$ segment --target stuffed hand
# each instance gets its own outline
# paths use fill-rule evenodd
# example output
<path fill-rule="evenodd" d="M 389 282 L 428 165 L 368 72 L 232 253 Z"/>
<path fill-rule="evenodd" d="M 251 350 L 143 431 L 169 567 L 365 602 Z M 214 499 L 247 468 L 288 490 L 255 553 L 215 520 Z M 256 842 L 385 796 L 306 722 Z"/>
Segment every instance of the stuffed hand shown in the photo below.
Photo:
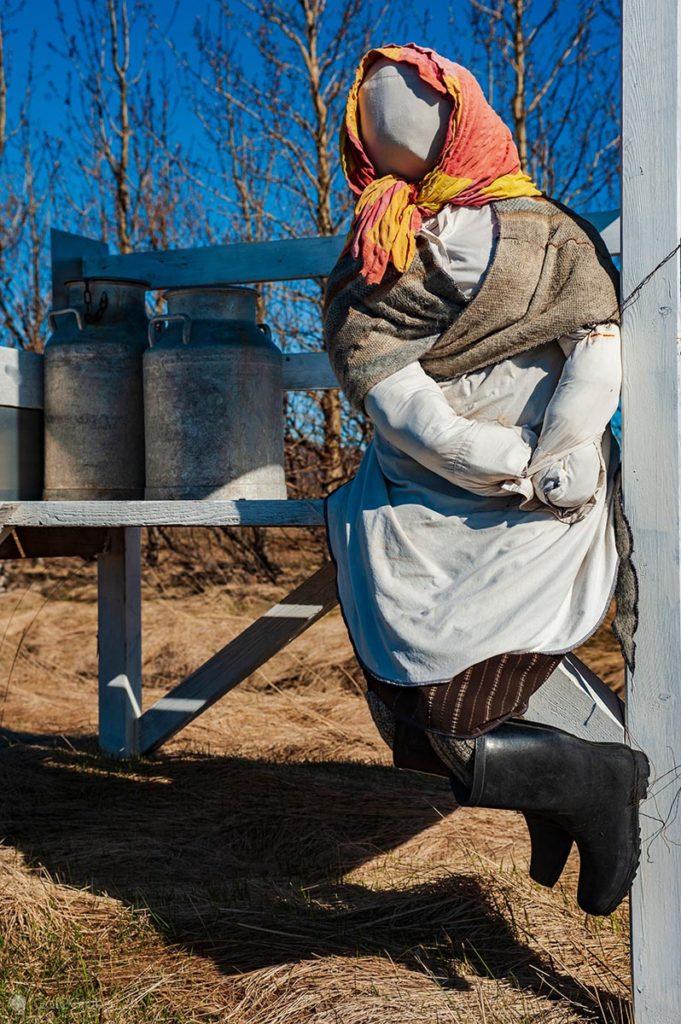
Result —
<path fill-rule="evenodd" d="M 543 502 L 558 508 L 576 508 L 590 500 L 596 492 L 601 481 L 602 459 L 599 446 L 592 444 L 570 453 L 536 474 L 532 478 L 536 496 Z"/>

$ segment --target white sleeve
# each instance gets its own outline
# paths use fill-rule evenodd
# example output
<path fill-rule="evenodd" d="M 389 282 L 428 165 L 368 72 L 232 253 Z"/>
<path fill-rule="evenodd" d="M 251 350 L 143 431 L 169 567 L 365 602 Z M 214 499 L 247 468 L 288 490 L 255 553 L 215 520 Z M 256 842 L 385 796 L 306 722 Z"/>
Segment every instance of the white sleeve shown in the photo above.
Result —
<path fill-rule="evenodd" d="M 500 484 L 525 476 L 532 450 L 517 431 L 496 422 L 474 421 L 458 415 L 451 408 L 437 383 L 426 373 L 418 362 L 413 362 L 372 387 L 365 400 L 365 408 L 379 434 L 397 448 L 453 484 L 480 494 L 497 494 L 506 492 Z"/>
<path fill-rule="evenodd" d="M 605 478 L 601 445 L 602 436 L 618 405 L 621 383 L 621 350 L 619 327 L 609 323 L 589 330 L 577 331 L 560 339 L 566 360 L 560 379 L 546 410 L 542 429 L 530 468 L 537 495 L 541 500 L 561 508 L 572 508 L 582 505 L 591 499 Z"/>
<path fill-rule="evenodd" d="M 559 339 L 567 358 L 558 384 L 546 410 L 535 458 L 537 462 L 546 452 L 558 457 L 601 436 L 618 407 L 621 384 L 621 349 L 619 328 L 613 324 L 599 326 L 588 332 L 580 331 Z"/>

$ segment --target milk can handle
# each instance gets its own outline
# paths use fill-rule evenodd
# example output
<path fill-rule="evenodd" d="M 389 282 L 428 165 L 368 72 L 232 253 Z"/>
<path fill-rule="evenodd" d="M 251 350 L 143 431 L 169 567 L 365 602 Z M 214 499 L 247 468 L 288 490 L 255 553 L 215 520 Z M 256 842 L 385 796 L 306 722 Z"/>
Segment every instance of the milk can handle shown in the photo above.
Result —
<path fill-rule="evenodd" d="M 56 310 L 50 310 L 48 314 L 48 322 L 50 329 L 52 332 L 56 331 L 56 318 L 67 314 L 71 314 L 75 317 L 77 325 L 79 331 L 82 331 L 84 326 L 82 316 L 79 310 L 70 307 Z"/>
<path fill-rule="evenodd" d="M 182 329 L 182 343 L 186 345 L 190 342 L 191 323 L 191 319 L 188 315 L 180 313 L 175 314 L 163 314 L 154 316 L 149 320 L 148 331 L 148 336 L 149 346 L 153 348 L 154 338 L 154 329 L 156 325 L 162 323 L 181 322 L 183 326 Z"/>
<path fill-rule="evenodd" d="M 272 341 L 272 332 L 270 326 L 266 323 L 262 322 L 257 325 L 259 330 L 264 334 L 268 341 Z"/>

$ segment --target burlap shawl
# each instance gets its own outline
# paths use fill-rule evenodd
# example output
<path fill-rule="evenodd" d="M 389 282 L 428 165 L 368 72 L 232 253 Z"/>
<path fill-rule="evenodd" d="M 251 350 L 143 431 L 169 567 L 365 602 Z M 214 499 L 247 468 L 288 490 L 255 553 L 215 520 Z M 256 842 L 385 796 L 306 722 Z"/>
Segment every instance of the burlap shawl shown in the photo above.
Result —
<path fill-rule="evenodd" d="M 380 285 L 368 285 L 360 275 L 358 261 L 348 253 L 342 256 L 328 279 L 325 302 L 324 341 L 337 378 L 352 404 L 361 409 L 367 392 L 380 381 L 416 359 L 435 380 L 444 380 L 497 363 L 588 325 L 619 321 L 618 274 L 597 231 L 587 222 L 556 202 L 541 198 L 515 198 L 492 203 L 500 231 L 492 260 L 478 293 L 467 305 L 450 277 L 436 265 L 422 239 L 410 269 L 401 274 L 391 268 Z"/>

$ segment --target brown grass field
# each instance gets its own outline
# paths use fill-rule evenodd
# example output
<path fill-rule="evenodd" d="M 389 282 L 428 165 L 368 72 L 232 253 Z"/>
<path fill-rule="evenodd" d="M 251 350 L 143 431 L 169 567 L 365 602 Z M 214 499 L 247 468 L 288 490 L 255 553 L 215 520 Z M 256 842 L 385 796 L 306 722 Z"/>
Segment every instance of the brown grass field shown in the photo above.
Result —
<path fill-rule="evenodd" d="M 96 752 L 96 615 L 94 566 L 56 562 L 27 569 L 0 598 L 0 803 L 0 1022 L 73 1024 L 392 1024 L 556 1024 L 629 1021 L 627 907 L 607 919 L 585 918 L 574 902 L 577 863 L 572 857 L 560 886 L 544 891 L 527 878 L 528 843 L 521 818 L 505 811 L 457 810 L 445 780 L 395 770 L 366 710 L 357 669 L 339 613 L 329 615 L 152 758 L 128 766 L 107 760 Z M 280 586 L 231 581 L 198 587 L 189 574 L 182 580 L 145 573 L 144 627 L 145 702 L 155 698 L 239 631 L 256 613 L 291 586 L 292 568 Z M 621 683 L 621 666 L 609 630 L 602 629 L 581 654 L 615 687 Z"/>

